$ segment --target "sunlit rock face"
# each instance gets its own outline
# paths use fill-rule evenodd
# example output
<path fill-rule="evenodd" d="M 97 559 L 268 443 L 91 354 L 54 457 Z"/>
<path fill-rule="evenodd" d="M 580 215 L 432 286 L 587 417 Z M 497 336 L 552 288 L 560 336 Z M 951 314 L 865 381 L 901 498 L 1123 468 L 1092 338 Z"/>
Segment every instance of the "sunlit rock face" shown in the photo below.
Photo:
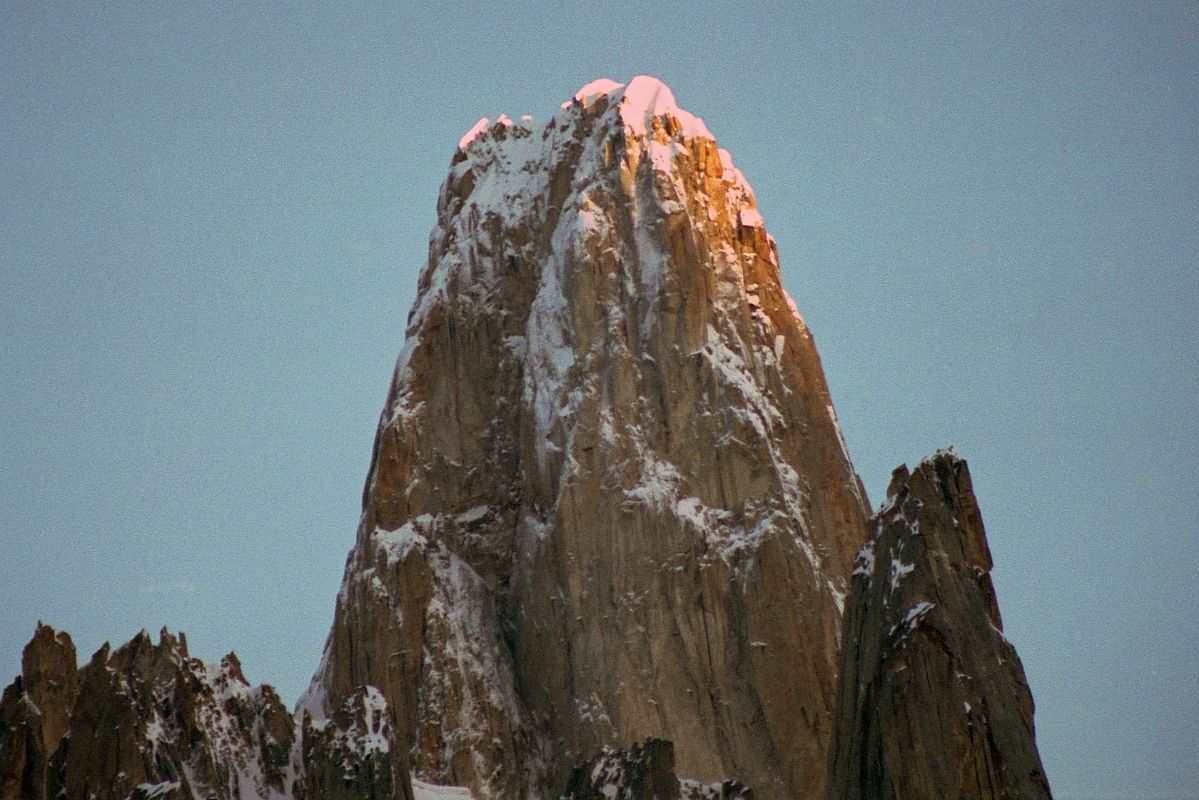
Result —
<path fill-rule="evenodd" d="M 922 462 L 911 475 L 905 467 L 895 470 L 887 501 L 873 520 L 873 532 L 857 557 L 845 614 L 834 744 L 830 760 L 829 800 L 902 800 L 906 798 L 981 800 L 1049 798 L 1049 789 L 1035 743 L 1032 698 L 1020 660 L 1004 634 L 990 575 L 992 560 L 966 463 L 950 450 Z"/>
<path fill-rule="evenodd" d="M 780 283 L 777 253 L 745 180 L 699 119 L 678 108 L 668 88 L 643 76 L 624 86 L 603 80 L 585 87 L 546 124 L 483 120 L 463 138 L 440 196 L 429 256 L 379 426 L 357 539 L 348 561 L 323 662 L 301 707 L 328 715 L 363 684 L 377 687 L 396 713 L 397 737 L 421 780 L 467 785 L 483 798 L 557 797 L 575 768 L 607 746 L 627 748 L 652 737 L 673 741 L 678 777 L 707 784 L 738 778 L 764 799 L 822 797 L 831 724 L 841 601 L 868 512 L 862 489 L 844 448 L 812 337 Z"/>

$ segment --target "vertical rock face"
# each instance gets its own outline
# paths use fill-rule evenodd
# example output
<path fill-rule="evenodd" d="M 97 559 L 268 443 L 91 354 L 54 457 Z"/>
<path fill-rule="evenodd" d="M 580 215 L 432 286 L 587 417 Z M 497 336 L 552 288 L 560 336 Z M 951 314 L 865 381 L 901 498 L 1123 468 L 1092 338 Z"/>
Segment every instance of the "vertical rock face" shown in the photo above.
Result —
<path fill-rule="evenodd" d="M 846 454 L 810 334 L 780 284 L 776 252 L 745 181 L 699 120 L 678 108 L 665 85 L 641 76 L 626 86 L 603 80 L 584 88 L 545 125 L 484 120 L 463 139 L 441 192 L 429 256 L 379 428 L 357 540 L 348 563 L 325 656 L 302 707 L 327 715 L 361 685 L 376 685 L 397 713 L 397 736 L 423 779 L 468 785 L 485 798 L 551 797 L 563 789 L 573 767 L 608 745 L 623 748 L 654 736 L 674 741 L 679 775 L 707 782 L 740 777 L 763 798 L 819 797 L 823 792 L 842 594 L 867 513 L 862 489 Z"/>
<path fill-rule="evenodd" d="M 922 462 L 910 476 L 904 466 L 895 471 L 887 502 L 874 518 L 874 532 L 857 557 L 845 613 L 833 751 L 830 758 L 829 800 L 936 798 L 975 800 L 1048 798 L 1050 793 L 1035 744 L 1032 699 L 1019 657 L 1004 635 L 990 575 L 991 557 L 966 463 L 949 451 Z"/>
<path fill-rule="evenodd" d="M 40 799 L 46 796 L 47 780 L 46 763 L 69 727 L 71 712 L 78 694 L 76 651 L 69 636 L 39 622 L 33 638 L 23 651 L 21 676 L 7 688 L 0 702 L 0 800 Z"/>
<path fill-rule="evenodd" d="M 70 726 L 70 715 L 79 691 L 77 656 L 72 640 L 66 632 L 57 632 L 49 626 L 38 623 L 33 638 L 23 651 L 22 668 L 24 690 L 41 715 L 42 739 L 46 752 L 52 752 Z"/>
<path fill-rule="evenodd" d="M 164 629 L 156 646 L 143 631 L 115 652 L 106 644 L 79 670 L 70 637 L 41 624 L 25 652 L 23 673 L 5 692 L 0 703 L 0 800 L 44 800 L 61 796 L 69 800 L 192 800 L 197 798 L 283 800 L 362 800 L 387 797 L 413 800 L 402 753 L 392 746 L 390 709 L 377 690 L 366 687 L 350 695 L 330 720 L 294 719 L 270 686 L 250 688 L 233 653 L 216 664 L 189 657 L 185 636 L 174 637 Z"/>
<path fill-rule="evenodd" d="M 23 800 L 27 798 L 42 800 L 45 796 L 46 777 L 45 772 L 46 756 L 40 712 L 24 692 L 23 678 L 19 677 L 5 691 L 0 700 L 0 800 Z"/>

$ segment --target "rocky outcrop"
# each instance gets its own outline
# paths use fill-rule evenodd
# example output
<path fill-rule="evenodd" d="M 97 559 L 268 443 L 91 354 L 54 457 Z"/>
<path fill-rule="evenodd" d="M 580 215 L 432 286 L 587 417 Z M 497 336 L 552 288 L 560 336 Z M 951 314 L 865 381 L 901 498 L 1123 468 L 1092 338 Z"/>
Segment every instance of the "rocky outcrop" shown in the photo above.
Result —
<path fill-rule="evenodd" d="M 164 629 L 157 645 L 143 632 L 115 651 L 105 644 L 79 672 L 79 695 L 70 716 L 70 727 L 49 761 L 50 796 L 121 800 L 129 796 L 230 798 L 284 796 L 291 788 L 291 753 L 294 736 L 291 715 L 270 687 L 249 688 L 232 653 L 218 664 L 206 664 L 188 655 L 185 636 L 174 637 Z"/>
<path fill-rule="evenodd" d="M 992 560 L 966 462 L 949 450 L 922 462 L 911 475 L 904 466 L 895 471 L 886 503 L 873 520 L 873 534 L 858 554 L 846 607 L 833 749 L 830 759 L 829 800 L 903 800 L 907 798 L 981 800 L 1049 798 L 1050 792 L 1035 744 L 1032 698 L 1019 657 L 1004 635 L 990 575 Z"/>
<path fill-rule="evenodd" d="M 674 770 L 676 764 L 672 742 L 650 738 L 643 744 L 621 751 L 606 748 L 591 762 L 579 767 L 574 771 L 561 800 L 677 800 L 680 796 L 680 782 Z"/>
<path fill-rule="evenodd" d="M 705 785 L 693 780 L 680 780 L 675 773 L 675 756 L 673 744 L 667 740 L 651 739 L 625 750 L 606 748 L 591 761 L 575 769 L 561 800 L 753 800 L 753 792 L 736 780 Z"/>
<path fill-rule="evenodd" d="M 421 778 L 470 786 L 484 798 L 553 797 L 562 791 L 575 765 L 604 746 L 626 748 L 653 736 L 674 741 L 680 774 L 707 783 L 739 777 L 765 798 L 817 797 L 823 793 L 842 592 L 868 514 L 863 492 L 846 454 L 810 333 L 780 285 L 777 256 L 747 183 L 699 120 L 678 108 L 665 85 L 644 76 L 624 86 L 603 80 L 584 88 L 546 124 L 484 120 L 461 141 L 438 201 L 438 221 L 377 435 L 357 540 L 350 556 L 323 662 L 303 706 L 327 714 L 361 684 L 376 685 L 396 710 L 399 736 Z"/>
<path fill-rule="evenodd" d="M 22 675 L 6 690 L 0 705 L 0 799 L 40 800 L 62 796 L 68 800 L 220 799 L 271 798 L 358 800 L 387 797 L 413 800 L 402 752 L 393 746 L 391 713 L 379 692 L 368 686 L 351 695 L 331 719 L 294 718 L 270 686 L 250 688 L 233 653 L 213 665 L 188 656 L 186 638 L 163 630 L 156 645 L 143 631 L 115 652 L 106 644 L 79 670 L 70 637 L 41 624 L 26 651 Z"/>
<path fill-rule="evenodd" d="M 397 800 L 413 800 L 413 793 L 404 763 L 395 745 L 391 715 L 388 705 L 378 690 L 369 686 L 360 688 L 349 696 L 333 718 L 323 725 L 314 724 L 310 718 L 305 718 L 301 727 L 303 762 L 305 766 L 304 790 L 296 794 L 316 800 L 357 800 L 361 798 L 393 798 Z"/>
<path fill-rule="evenodd" d="M 69 636 L 39 622 L 33 638 L 23 651 L 21 676 L 6 689 L 0 702 L 0 800 L 40 799 L 46 797 L 47 782 L 46 767 L 48 760 L 69 728 L 71 712 L 78 694 L 76 650 Z"/>

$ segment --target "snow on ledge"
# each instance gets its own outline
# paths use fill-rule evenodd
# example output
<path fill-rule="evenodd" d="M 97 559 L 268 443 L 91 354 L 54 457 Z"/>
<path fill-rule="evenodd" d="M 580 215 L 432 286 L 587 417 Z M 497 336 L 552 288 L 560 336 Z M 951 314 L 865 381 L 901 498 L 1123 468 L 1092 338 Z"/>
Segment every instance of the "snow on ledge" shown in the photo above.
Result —
<path fill-rule="evenodd" d="M 585 85 L 573 96 L 575 100 L 579 101 L 585 108 L 600 97 L 615 93 L 624 88 L 626 85 L 607 78 L 601 78 Z M 561 106 L 566 109 L 571 105 L 569 101 Z"/>
<path fill-rule="evenodd" d="M 414 800 L 475 800 L 467 787 L 431 784 L 413 778 L 411 782 L 413 790 Z"/>
<path fill-rule="evenodd" d="M 181 785 L 179 781 L 163 781 L 165 782 L 153 783 L 144 782 L 135 787 L 136 790 L 140 790 L 145 800 L 157 800 L 174 796 L 179 789 Z"/>
<path fill-rule="evenodd" d="M 685 136 L 714 139 L 702 120 L 679 108 L 671 90 L 659 79 L 643 75 L 634 78 L 624 90 L 620 114 L 627 128 L 640 135 L 645 135 L 653 118 L 668 115 L 677 119 L 681 125 Z"/>
<path fill-rule="evenodd" d="M 740 223 L 743 227 L 763 227 L 764 223 L 761 215 L 756 209 L 747 207 L 741 210 L 739 215 Z"/>
<path fill-rule="evenodd" d="M 459 150 L 465 150 L 474 139 L 480 134 L 487 129 L 490 124 L 490 118 L 483 117 L 463 135 L 458 144 Z"/>

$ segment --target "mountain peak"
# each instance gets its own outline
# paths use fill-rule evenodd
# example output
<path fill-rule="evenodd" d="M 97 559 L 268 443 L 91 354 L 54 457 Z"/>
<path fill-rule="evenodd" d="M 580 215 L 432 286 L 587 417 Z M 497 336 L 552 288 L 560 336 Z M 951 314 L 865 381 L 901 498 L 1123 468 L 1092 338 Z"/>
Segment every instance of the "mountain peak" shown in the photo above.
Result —
<path fill-rule="evenodd" d="M 623 751 L 669 732 L 678 755 L 677 778 L 703 785 L 740 780 L 768 799 L 822 790 L 841 600 L 868 509 L 842 440 L 811 335 L 781 285 L 778 258 L 748 184 L 699 119 L 682 109 L 662 81 L 642 75 L 623 85 L 607 78 L 587 84 L 546 123 L 481 120 L 461 142 L 439 195 L 438 216 L 376 440 L 357 543 L 349 560 L 325 657 L 304 707 L 327 716 L 359 686 L 375 685 L 397 713 L 397 742 L 421 779 L 466 786 L 489 800 L 558 796 L 574 769 L 608 747 Z"/>
<path fill-rule="evenodd" d="M 679 107 L 672 91 L 664 82 L 652 76 L 640 75 L 635 77 L 626 85 L 603 77 L 584 86 L 574 95 L 573 100 L 562 104 L 562 109 L 570 109 L 575 102 L 585 109 L 594 105 L 599 98 L 606 97 L 619 108 L 618 115 L 625 128 L 641 137 L 653 128 L 653 119 L 659 117 L 673 117 L 680 124 L 684 137 L 713 139 L 702 120 Z"/>
<path fill-rule="evenodd" d="M 624 89 L 625 85 L 607 78 L 601 78 L 584 85 L 574 96 L 574 100 L 578 101 L 585 106 L 590 105 L 596 98 L 614 93 Z M 562 108 L 567 108 L 572 104 L 568 101 L 562 104 Z"/>
<path fill-rule="evenodd" d="M 505 141 L 509 132 L 517 134 L 517 138 L 529 136 L 536 140 L 546 139 L 552 129 L 573 129 L 582 119 L 592 117 L 603 100 L 603 107 L 598 109 L 599 116 L 607 116 L 610 112 L 612 121 L 626 131 L 644 139 L 654 131 L 654 119 L 670 119 L 683 138 L 715 139 L 701 119 L 680 108 L 671 89 L 658 78 L 639 74 L 626 85 L 604 77 L 588 83 L 560 106 L 561 110 L 546 123 L 538 127 L 528 115 L 522 115 L 519 122 L 514 122 L 503 113 L 493 122 L 489 117 L 480 118 L 459 140 L 458 151 L 468 151 L 476 140 L 486 137 Z"/>
<path fill-rule="evenodd" d="M 1031 736 L 1032 699 L 1002 626 L 989 576 L 991 561 L 965 463 L 951 450 L 894 473 L 889 498 L 868 528 L 867 499 L 850 461 L 811 335 L 781 283 L 778 257 L 748 184 L 699 119 L 681 109 L 663 82 L 640 75 L 627 83 L 593 80 L 540 127 L 530 117 L 482 119 L 461 139 L 440 192 L 429 252 L 376 435 L 356 541 L 349 556 L 321 666 L 292 716 L 269 687 L 250 688 L 233 653 L 213 665 L 188 656 L 185 638 L 163 629 L 156 647 L 145 630 L 115 652 L 106 643 L 78 673 L 70 638 L 40 624 L 17 681 L 0 696 L 0 797 L 131 797 L 363 800 L 368 797 L 540 800 L 575 798 L 774 800 L 872 797 L 894 785 L 907 797 L 1048 796 Z M 1014 791 L 969 795 L 964 787 L 985 785 Z M 1005 762 L 1019 766 L 1018 780 L 1001 784 Z"/>

